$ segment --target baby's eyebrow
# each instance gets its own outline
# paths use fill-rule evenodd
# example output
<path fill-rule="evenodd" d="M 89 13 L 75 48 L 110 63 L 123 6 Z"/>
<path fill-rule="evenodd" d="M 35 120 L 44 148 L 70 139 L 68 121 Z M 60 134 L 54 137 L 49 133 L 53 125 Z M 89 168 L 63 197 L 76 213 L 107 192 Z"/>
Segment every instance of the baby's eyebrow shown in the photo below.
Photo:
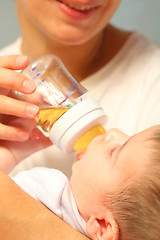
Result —
<path fill-rule="evenodd" d="M 116 163 L 120 153 L 121 153 L 128 143 L 130 142 L 131 138 L 133 138 L 133 136 L 131 137 L 121 146 L 120 147 L 116 155 L 116 157 L 114 161 L 114 165 Z"/>

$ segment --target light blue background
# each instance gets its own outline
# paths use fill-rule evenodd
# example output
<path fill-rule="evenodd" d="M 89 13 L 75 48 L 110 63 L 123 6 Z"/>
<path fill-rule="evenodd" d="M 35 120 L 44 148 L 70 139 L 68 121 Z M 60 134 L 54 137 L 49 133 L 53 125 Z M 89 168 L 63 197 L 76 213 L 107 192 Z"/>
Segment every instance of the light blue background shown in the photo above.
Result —
<path fill-rule="evenodd" d="M 120 27 L 124 29 L 131 30 L 136 30 L 142 33 L 148 37 L 155 42 L 160 43 L 160 0 L 122 0 L 120 7 L 112 19 L 111 22 Z M 0 49 L 15 40 L 20 33 L 14 4 L 14 0 L 0 0 L 0 33 L 1 31 L 0 38 Z"/>

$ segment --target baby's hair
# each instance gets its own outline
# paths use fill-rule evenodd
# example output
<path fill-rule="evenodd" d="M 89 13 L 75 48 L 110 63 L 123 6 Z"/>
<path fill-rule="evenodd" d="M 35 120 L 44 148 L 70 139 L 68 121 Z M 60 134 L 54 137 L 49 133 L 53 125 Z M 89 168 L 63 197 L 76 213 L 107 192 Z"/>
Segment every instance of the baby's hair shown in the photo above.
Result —
<path fill-rule="evenodd" d="M 149 157 L 151 159 L 150 163 L 145 170 L 142 175 L 133 179 L 130 179 L 123 184 L 120 189 L 107 196 L 106 203 L 107 208 L 111 210 L 116 220 L 120 230 L 120 235 L 119 240 L 160 240 L 160 125 L 153 132 L 151 139 L 151 153 Z"/>

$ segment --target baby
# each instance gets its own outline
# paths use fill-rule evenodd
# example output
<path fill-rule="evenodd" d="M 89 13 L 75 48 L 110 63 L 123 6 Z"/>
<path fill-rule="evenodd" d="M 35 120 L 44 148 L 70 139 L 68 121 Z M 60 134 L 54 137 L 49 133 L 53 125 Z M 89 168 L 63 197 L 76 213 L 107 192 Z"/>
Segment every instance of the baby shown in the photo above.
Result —
<path fill-rule="evenodd" d="M 160 125 L 157 125 L 143 131 L 131 137 L 128 136 L 116 129 L 112 129 L 105 134 L 97 137 L 90 143 L 85 153 L 78 154 L 77 159 L 74 163 L 72 169 L 72 175 L 69 182 L 64 174 L 57 170 L 42 168 L 36 168 L 28 171 L 22 172 L 12 179 L 25 191 L 41 202 L 57 215 L 73 227 L 94 240 L 160 240 Z"/>

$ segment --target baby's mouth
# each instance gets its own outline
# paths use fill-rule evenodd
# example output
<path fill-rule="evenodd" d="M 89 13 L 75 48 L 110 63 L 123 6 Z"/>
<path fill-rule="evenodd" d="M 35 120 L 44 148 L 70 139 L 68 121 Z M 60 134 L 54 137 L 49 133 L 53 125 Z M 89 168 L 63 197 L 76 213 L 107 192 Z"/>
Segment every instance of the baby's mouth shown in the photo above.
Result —
<path fill-rule="evenodd" d="M 56 0 L 59 2 L 60 2 L 65 5 L 73 9 L 74 10 L 85 12 L 85 11 L 89 11 L 95 8 L 96 7 L 92 7 L 87 5 L 80 5 L 82 6 L 75 4 L 66 2 L 61 0 Z"/>
<path fill-rule="evenodd" d="M 77 160 L 80 160 L 85 153 L 83 152 L 79 153 L 77 155 Z"/>

